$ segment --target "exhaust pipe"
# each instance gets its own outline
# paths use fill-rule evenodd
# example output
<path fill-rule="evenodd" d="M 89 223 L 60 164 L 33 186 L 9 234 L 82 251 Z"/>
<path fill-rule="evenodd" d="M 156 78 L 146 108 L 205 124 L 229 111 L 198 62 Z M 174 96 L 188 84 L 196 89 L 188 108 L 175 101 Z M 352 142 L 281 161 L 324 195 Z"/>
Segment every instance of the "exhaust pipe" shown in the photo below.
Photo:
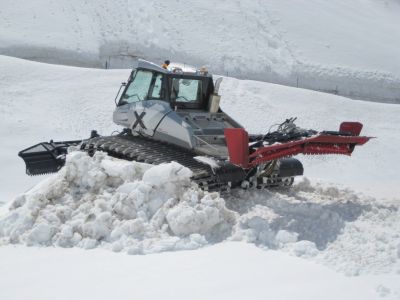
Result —
<path fill-rule="evenodd" d="M 223 77 L 221 77 L 217 79 L 215 83 L 214 92 L 210 97 L 208 105 L 208 111 L 211 113 L 217 113 L 219 109 L 221 96 L 218 94 L 220 85 L 223 79 Z"/>

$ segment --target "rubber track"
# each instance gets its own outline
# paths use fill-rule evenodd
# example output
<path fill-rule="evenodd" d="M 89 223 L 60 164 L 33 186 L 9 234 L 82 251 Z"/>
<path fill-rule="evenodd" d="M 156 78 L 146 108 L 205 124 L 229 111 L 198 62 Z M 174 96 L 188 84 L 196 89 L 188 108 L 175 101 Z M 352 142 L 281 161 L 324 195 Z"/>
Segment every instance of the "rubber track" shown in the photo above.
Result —
<path fill-rule="evenodd" d="M 214 172 L 211 167 L 194 159 L 197 154 L 193 152 L 174 145 L 153 140 L 139 136 L 134 136 L 126 134 L 111 136 L 102 136 L 91 138 L 82 142 L 81 146 L 81 150 L 86 151 L 91 155 L 96 151 L 102 151 L 107 153 L 108 155 L 130 161 L 137 161 L 156 165 L 169 162 L 174 161 L 190 169 L 193 173 L 191 179 L 199 185 L 203 190 L 211 192 L 216 191 L 223 193 L 230 191 L 231 186 L 230 179 L 235 178 L 235 174 L 243 173 L 243 169 L 226 162 L 221 168 Z M 276 187 L 285 185 L 278 176 L 272 183 L 264 184 L 263 188 Z"/>
<path fill-rule="evenodd" d="M 118 158 L 124 159 L 130 161 L 135 161 L 158 165 L 158 164 L 167 163 L 174 161 L 190 169 L 193 173 L 192 180 L 198 184 L 202 189 L 210 191 L 216 191 L 223 192 L 229 190 L 229 184 L 219 182 L 212 169 L 209 165 L 204 164 L 194 159 L 195 153 L 173 145 L 152 140 L 138 136 L 124 135 L 118 135 L 116 136 L 103 136 L 92 138 L 82 143 L 81 149 L 93 155 L 94 151 L 104 151 L 109 155 Z"/>

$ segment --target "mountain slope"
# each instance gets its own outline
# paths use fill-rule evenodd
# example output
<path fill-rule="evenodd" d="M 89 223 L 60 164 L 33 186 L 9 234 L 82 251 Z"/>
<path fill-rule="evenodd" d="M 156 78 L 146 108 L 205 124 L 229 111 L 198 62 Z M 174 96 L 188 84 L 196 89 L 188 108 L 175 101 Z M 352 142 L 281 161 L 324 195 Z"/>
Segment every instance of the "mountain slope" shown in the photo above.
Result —
<path fill-rule="evenodd" d="M 95 2 L 74 0 L 68 1 L 39 0 L 28 4 L 20 0 L 3 0 L 0 15 L 0 53 L 41 61 L 103 67 L 107 64 L 112 67 L 129 66 L 136 56 L 158 61 L 168 58 L 196 65 L 208 65 L 217 73 L 232 76 L 273 82 L 325 91 L 375 101 L 400 102 L 399 78 L 400 62 L 397 58 L 400 38 L 399 3 L 393 0 L 341 0 L 333 2 L 328 0 L 300 1 L 253 1 L 249 0 L 233 1 L 191 1 L 187 2 L 154 0 L 148 1 L 112 1 L 101 0 Z"/>

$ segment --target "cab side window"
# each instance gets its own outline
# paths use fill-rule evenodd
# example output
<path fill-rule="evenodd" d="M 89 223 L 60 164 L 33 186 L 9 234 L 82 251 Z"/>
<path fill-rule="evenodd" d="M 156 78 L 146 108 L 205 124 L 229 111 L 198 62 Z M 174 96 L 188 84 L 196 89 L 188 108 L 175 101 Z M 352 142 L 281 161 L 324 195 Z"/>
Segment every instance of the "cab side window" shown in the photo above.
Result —
<path fill-rule="evenodd" d="M 189 102 L 191 103 L 200 102 L 202 98 L 202 82 L 201 80 L 182 78 L 172 78 L 171 87 L 171 94 L 170 96 L 173 101 L 178 102 Z"/>

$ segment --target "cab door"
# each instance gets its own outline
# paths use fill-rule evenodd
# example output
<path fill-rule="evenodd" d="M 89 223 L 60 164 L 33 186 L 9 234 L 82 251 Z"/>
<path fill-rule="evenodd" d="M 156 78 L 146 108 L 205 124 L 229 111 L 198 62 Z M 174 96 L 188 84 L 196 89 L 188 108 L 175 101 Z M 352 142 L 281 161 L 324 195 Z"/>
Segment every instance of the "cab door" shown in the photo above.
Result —
<path fill-rule="evenodd" d="M 167 114 L 172 110 L 170 103 L 165 99 L 167 98 L 166 91 L 166 82 L 164 74 L 155 72 L 152 79 L 148 96 L 146 101 L 143 101 L 144 110 L 143 121 L 147 129 L 143 129 L 143 133 L 153 136 L 155 131 L 163 118 Z"/>
<path fill-rule="evenodd" d="M 122 96 L 114 113 L 114 122 L 125 127 L 129 128 L 134 132 L 146 135 L 153 136 L 158 125 L 162 119 L 171 109 L 169 103 L 164 100 L 166 96 L 164 74 L 157 72 L 143 69 L 139 69 L 135 73 L 132 80 L 129 83 Z"/>

